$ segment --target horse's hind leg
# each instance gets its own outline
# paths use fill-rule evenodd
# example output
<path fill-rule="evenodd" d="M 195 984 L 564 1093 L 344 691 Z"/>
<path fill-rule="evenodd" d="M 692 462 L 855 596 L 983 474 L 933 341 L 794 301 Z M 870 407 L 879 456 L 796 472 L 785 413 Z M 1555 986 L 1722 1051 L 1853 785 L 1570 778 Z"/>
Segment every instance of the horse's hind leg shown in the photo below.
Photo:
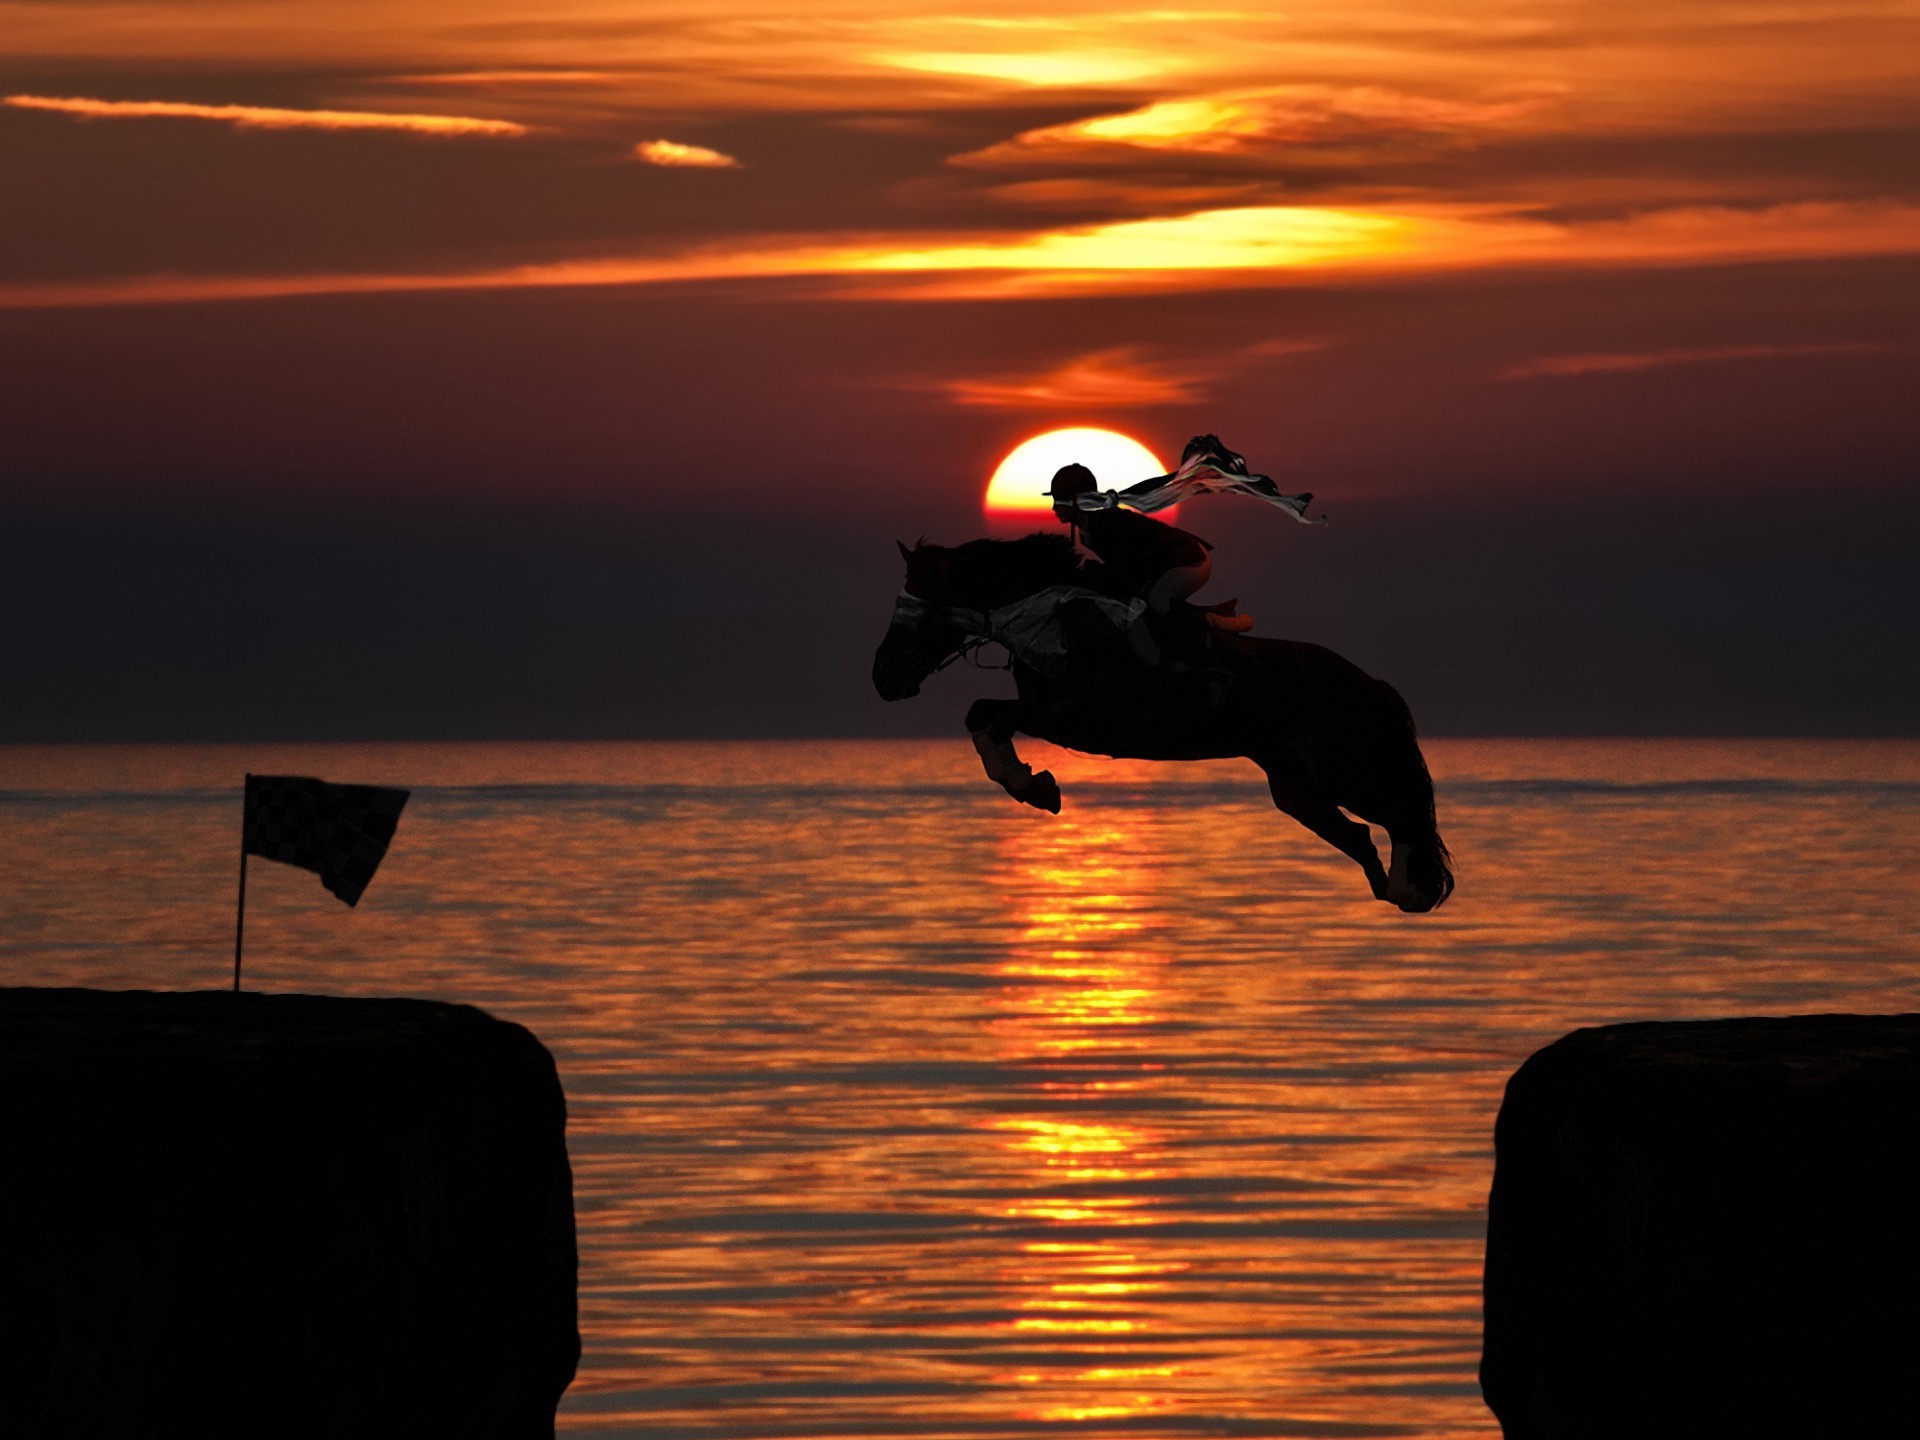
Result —
<path fill-rule="evenodd" d="M 1054 778 L 1049 771 L 1035 772 L 1019 758 L 1013 744 L 1018 718 L 1017 702 L 982 699 L 970 708 L 965 722 L 988 777 L 1003 787 L 1009 795 L 1023 803 L 1057 814 L 1061 807 L 1060 791 Z"/>
<path fill-rule="evenodd" d="M 1389 899 L 1390 877 L 1383 867 L 1368 826 L 1350 819 L 1318 788 L 1300 766 L 1290 762 L 1272 763 L 1259 761 L 1268 774 L 1270 792 L 1278 808 L 1357 863 L 1365 873 L 1374 899 Z"/>

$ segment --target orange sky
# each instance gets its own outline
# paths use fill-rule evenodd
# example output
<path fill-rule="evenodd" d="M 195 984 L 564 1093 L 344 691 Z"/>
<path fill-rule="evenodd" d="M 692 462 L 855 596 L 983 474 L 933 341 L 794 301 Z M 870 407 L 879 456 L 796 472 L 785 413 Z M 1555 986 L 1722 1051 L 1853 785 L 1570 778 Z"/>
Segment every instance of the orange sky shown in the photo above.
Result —
<path fill-rule="evenodd" d="M 62 185 L 103 187 L 95 203 L 112 213 L 109 178 L 89 176 L 89 151 L 138 144 L 193 157 L 217 186 L 226 130 L 256 131 L 258 165 L 301 129 L 333 135 L 337 155 L 289 148 L 280 165 L 364 168 L 366 214 L 331 245 L 198 254 L 187 234 L 164 257 L 121 246 L 80 265 L 49 222 L 0 284 L 5 306 L 428 287 L 665 283 L 715 276 L 840 275 L 854 296 L 1029 294 L 1209 288 L 1382 273 L 1554 266 L 1667 266 L 1920 252 L 1920 213 L 1898 145 L 1920 112 L 1920 13 L 1912 4 L 1331 4 L 1180 11 L 1095 5 L 655 4 L 398 3 L 384 6 L 244 0 L 62 4 L 0 2 L 0 51 L 7 87 L 0 137 L 11 151 L 59 153 Z M 671 227 L 522 223 L 435 246 L 400 247 L 379 232 L 380 187 L 439 164 L 474 179 L 539 172 L 547 189 L 628 190 L 608 207 L 664 202 L 679 211 Z M 844 204 L 808 207 L 792 193 L 833 157 L 838 137 Z M 140 142 L 95 133 L 109 127 L 162 131 Z"/>
<path fill-rule="evenodd" d="M 293 513 L 416 535 L 376 566 L 391 599 L 350 624 L 330 601 L 335 545 L 315 543 L 287 592 L 312 597 L 274 640 L 298 728 L 382 645 L 392 693 L 413 696 L 372 733 L 637 733 L 629 693 L 601 701 L 605 653 L 663 655 L 659 716 L 645 734 L 793 724 L 807 694 L 816 734 L 879 724 L 859 706 L 872 599 L 898 584 L 892 539 L 961 540 L 995 465 L 1041 430 L 1100 425 L 1137 437 L 1161 456 L 1214 432 L 1289 491 L 1313 491 L 1332 524 L 1309 532 L 1229 499 L 1184 506 L 1180 522 L 1216 542 L 1216 594 L 1239 594 L 1263 625 L 1335 645 L 1405 687 L 1443 727 L 1910 725 L 1875 660 L 1911 610 L 1906 508 L 1920 472 L 1920 3 L 1310 0 L 1286 8 L 890 0 L 0 0 L 0 604 L 53 618 L 5 661 L 22 718 L 0 735 L 205 734 L 238 705 L 273 729 L 250 657 L 268 642 L 224 627 L 238 602 L 178 556 L 278 553 Z M 746 671 L 788 666 L 782 706 L 760 710 Z M 145 723 L 150 696 L 176 694 L 174 728 Z M 1783 669 L 1769 647 L 1792 634 L 1803 668 Z"/>
<path fill-rule="evenodd" d="M 541 3 L 512 0 L 400 0 L 377 10 L 339 0 L 0 0 L 0 147 L 8 158 L 9 224 L 0 228 L 0 312 L 25 315 L 369 297 L 365 335 L 384 333 L 410 294 L 476 307 L 520 291 L 644 307 L 724 286 L 728 302 L 699 312 L 703 335 L 729 328 L 835 396 L 854 430 L 917 418 L 966 436 L 966 485 L 1036 427 L 1102 421 L 1169 449 L 1189 424 L 1261 446 L 1270 413 L 1248 414 L 1236 383 L 1317 381 L 1372 409 L 1384 388 L 1412 410 L 1436 355 L 1470 342 L 1476 354 L 1447 367 L 1482 388 L 1660 372 L 1736 397 L 1756 375 L 1796 373 L 1856 394 L 1862 365 L 1911 366 L 1900 310 L 1920 247 L 1920 7 L 1913 4 L 1379 3 L 1173 10 L 1086 3 Z M 149 388 L 136 347 L 101 339 L 67 383 L 35 366 L 30 417 L 88 405 L 85 390 L 128 366 L 123 395 L 181 383 L 178 354 Z M 737 403 L 735 362 L 674 366 L 669 382 L 776 458 L 783 417 Z M 1469 330 L 1412 317 L 1465 286 L 1495 286 Z M 1686 298 L 1700 272 L 1740 276 L 1748 297 L 1709 315 Z M 260 319 L 265 363 L 298 371 L 317 352 Z M 513 390 L 526 443 L 577 431 Z M 425 473 L 463 463 L 424 432 L 400 437 Z M 1358 318 L 1380 292 L 1404 297 L 1394 336 Z M 402 387 L 475 362 L 470 349 L 421 359 Z M 812 407 L 788 448 L 840 444 Z M 133 405 L 118 434 L 150 455 L 153 425 Z M 75 454 L 65 433 L 22 440 L 32 457 Z M 571 468 L 606 468 L 618 449 L 604 434 Z M 1073 306 L 1071 323 L 1038 322 L 1049 304 Z M 1231 296 L 1202 330 L 1193 306 Z M 1547 307 L 1526 297 L 1540 285 L 1563 287 Z M 233 392 L 210 372 L 199 397 Z"/>

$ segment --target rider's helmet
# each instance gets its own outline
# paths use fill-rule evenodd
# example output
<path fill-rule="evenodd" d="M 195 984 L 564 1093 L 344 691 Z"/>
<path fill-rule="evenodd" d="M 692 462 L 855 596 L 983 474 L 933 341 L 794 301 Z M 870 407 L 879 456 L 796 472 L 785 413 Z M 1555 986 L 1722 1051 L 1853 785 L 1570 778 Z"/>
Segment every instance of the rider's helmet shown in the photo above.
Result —
<path fill-rule="evenodd" d="M 1099 487 L 1095 476 L 1085 465 L 1072 463 L 1057 470 L 1046 493 L 1053 499 L 1056 513 L 1070 515 L 1074 512 L 1069 502 L 1075 496 L 1096 491 Z"/>

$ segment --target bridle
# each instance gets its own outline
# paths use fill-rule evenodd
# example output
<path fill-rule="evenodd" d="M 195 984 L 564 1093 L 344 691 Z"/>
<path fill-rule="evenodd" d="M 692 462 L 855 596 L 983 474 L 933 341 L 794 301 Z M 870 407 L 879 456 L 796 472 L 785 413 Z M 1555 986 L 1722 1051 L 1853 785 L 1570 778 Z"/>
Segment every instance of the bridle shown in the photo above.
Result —
<path fill-rule="evenodd" d="M 958 645 L 933 666 L 928 674 L 937 674 L 963 658 L 978 668 L 1011 668 L 1011 657 L 1005 666 L 985 666 L 975 658 L 980 650 L 996 641 L 992 633 L 991 617 L 987 612 L 973 608 L 937 605 L 902 589 L 896 600 L 892 625 L 909 625 L 916 637 L 928 621 L 940 621 L 958 631 L 962 637 Z"/>

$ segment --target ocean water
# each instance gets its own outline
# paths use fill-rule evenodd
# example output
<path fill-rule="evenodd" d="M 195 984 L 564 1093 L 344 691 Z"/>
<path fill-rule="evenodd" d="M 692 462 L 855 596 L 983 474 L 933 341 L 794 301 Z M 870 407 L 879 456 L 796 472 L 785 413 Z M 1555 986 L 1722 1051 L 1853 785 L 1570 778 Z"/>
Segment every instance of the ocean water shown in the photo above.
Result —
<path fill-rule="evenodd" d="M 291 772 L 416 787 L 390 856 L 358 910 L 348 912 L 305 873 L 255 861 L 248 886 L 249 988 L 426 996 L 473 1003 L 532 1027 L 555 1052 L 569 1096 L 586 1356 L 560 1420 L 577 1437 L 1495 1436 L 1476 1384 L 1482 1232 L 1494 1117 L 1506 1076 L 1535 1048 L 1580 1025 L 1649 1018 L 1920 1009 L 1920 743 L 1429 742 L 1460 885 L 1445 909 L 1415 918 L 1370 901 L 1357 869 L 1273 811 L 1251 766 L 1114 763 L 1029 747 L 1061 777 L 1067 809 L 1056 819 L 1016 806 L 983 780 L 963 740 L 922 744 L 0 748 L 0 981 L 191 989 L 228 984 L 242 771 Z"/>

